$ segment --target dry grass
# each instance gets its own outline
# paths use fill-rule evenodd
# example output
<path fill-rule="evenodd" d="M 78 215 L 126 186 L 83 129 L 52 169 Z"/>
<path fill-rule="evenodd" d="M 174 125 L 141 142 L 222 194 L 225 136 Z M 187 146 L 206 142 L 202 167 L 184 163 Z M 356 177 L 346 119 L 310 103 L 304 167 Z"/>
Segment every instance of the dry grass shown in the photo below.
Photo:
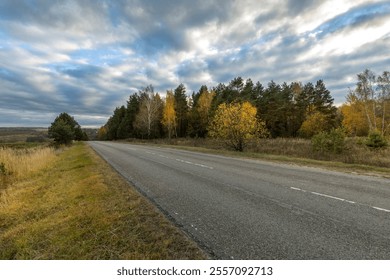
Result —
<path fill-rule="evenodd" d="M 51 166 L 32 174 L 28 177 L 15 183 L 4 191 L 0 201 L 0 259 L 197 259 L 205 257 L 195 244 L 190 241 L 184 234 L 175 227 L 147 201 L 132 188 L 85 144 L 80 143 L 62 152 Z"/>
<path fill-rule="evenodd" d="M 7 182 L 11 182 L 17 180 L 28 177 L 32 173 L 42 169 L 46 167 L 55 160 L 56 156 L 55 149 L 48 147 L 39 147 L 27 149 L 17 149 L 0 147 L 0 181 L 4 188 Z"/>
<path fill-rule="evenodd" d="M 317 160 L 338 162 L 350 164 L 358 164 L 379 167 L 390 168 L 390 149 L 371 149 L 363 144 L 363 139 L 359 138 L 347 138 L 344 151 L 339 154 L 330 152 L 326 153 L 316 152 L 312 149 L 311 141 L 306 139 L 293 139 L 280 138 L 276 139 L 262 139 L 257 143 L 253 143 L 248 147 L 248 151 L 258 153 L 276 155 L 289 156 Z"/>

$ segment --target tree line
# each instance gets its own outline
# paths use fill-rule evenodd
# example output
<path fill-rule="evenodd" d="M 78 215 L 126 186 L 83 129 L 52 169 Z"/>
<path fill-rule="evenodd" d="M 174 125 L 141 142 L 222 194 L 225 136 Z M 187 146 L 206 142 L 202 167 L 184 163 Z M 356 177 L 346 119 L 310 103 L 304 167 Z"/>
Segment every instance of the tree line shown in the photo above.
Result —
<path fill-rule="evenodd" d="M 181 84 L 175 89 L 167 91 L 165 98 L 161 97 L 159 93 L 155 93 L 152 84 L 129 96 L 127 104 L 116 108 L 106 124 L 99 129 L 98 136 L 100 140 L 113 140 L 131 138 L 141 138 L 146 139 L 168 137 L 207 137 L 211 122 L 215 118 L 218 107 L 222 104 L 229 104 L 249 102 L 256 110 L 256 117 L 259 121 L 263 121 L 271 137 L 295 137 L 300 136 L 309 137 L 321 130 L 334 128 L 341 124 L 341 120 L 330 93 L 321 79 L 314 84 L 310 83 L 304 84 L 296 82 L 290 84 L 284 83 L 280 85 L 271 80 L 265 88 L 260 82 L 255 83 L 250 79 L 244 80 L 240 77 L 232 79 L 228 85 L 221 83 L 210 89 L 204 85 L 196 92 L 187 97 L 185 85 Z"/>
<path fill-rule="evenodd" d="M 309 82 L 305 84 L 297 82 L 278 84 L 273 81 L 269 82 L 266 87 L 259 82 L 254 83 L 250 78 L 246 80 L 240 77 L 234 78 L 227 84 L 221 83 L 211 88 L 203 84 L 198 91 L 188 95 L 185 86 L 181 83 L 176 89 L 167 91 L 164 98 L 150 85 L 130 95 L 126 105 L 116 108 L 106 124 L 99 129 L 97 137 L 101 140 L 113 140 L 131 138 L 151 139 L 156 138 L 189 137 L 203 137 L 217 135 L 221 135 L 215 128 L 215 120 L 227 118 L 227 112 L 233 112 L 233 108 L 222 110 L 221 106 L 236 104 L 241 105 L 240 110 L 255 110 L 256 126 L 263 124 L 261 133 L 256 135 L 272 137 L 301 137 L 310 138 L 321 132 L 328 132 L 333 129 L 342 127 L 346 133 L 355 136 L 366 136 L 373 131 L 378 131 L 382 136 L 390 134 L 390 76 L 388 71 L 377 77 L 369 69 L 357 75 L 356 89 L 350 90 L 345 104 L 338 108 L 334 105 L 334 100 L 322 79 L 314 83 Z M 240 117 L 235 114 L 235 118 L 244 118 L 244 114 Z M 245 102 L 251 106 L 242 106 Z"/>

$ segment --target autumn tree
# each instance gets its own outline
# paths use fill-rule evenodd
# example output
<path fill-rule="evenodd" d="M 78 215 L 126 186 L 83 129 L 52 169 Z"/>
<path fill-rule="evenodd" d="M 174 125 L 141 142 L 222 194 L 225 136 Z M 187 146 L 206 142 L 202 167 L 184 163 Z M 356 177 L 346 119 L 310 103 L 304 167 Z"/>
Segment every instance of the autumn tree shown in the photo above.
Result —
<path fill-rule="evenodd" d="M 364 107 L 364 111 L 366 116 L 369 128 L 370 131 L 377 129 L 376 118 L 376 109 L 375 92 L 374 88 L 375 78 L 375 74 L 367 68 L 365 71 L 357 75 L 358 81 L 357 86 L 355 91 L 357 96 L 362 103 Z"/>
<path fill-rule="evenodd" d="M 390 74 L 386 71 L 378 77 L 371 71 L 367 69 L 366 70 L 358 74 L 356 88 L 350 91 L 349 95 L 347 97 L 347 102 L 342 107 L 342 111 L 344 119 L 343 123 L 349 131 L 356 132 L 358 127 L 360 132 L 362 127 L 366 127 L 369 129 L 364 129 L 364 135 L 377 131 L 383 136 L 390 133 L 390 110 L 386 109 L 390 106 Z M 364 124 L 361 119 L 366 119 Z"/>
<path fill-rule="evenodd" d="M 381 106 L 381 132 L 382 136 L 389 132 L 388 131 L 390 127 L 390 116 L 389 112 L 388 107 L 390 104 L 390 72 L 388 71 L 384 71 L 382 75 L 377 78 L 378 96 L 378 100 Z"/>
<path fill-rule="evenodd" d="M 328 120 L 325 114 L 324 114 L 320 112 L 315 112 L 310 115 L 307 118 L 302 124 L 299 130 L 299 134 L 303 137 L 310 138 L 315 135 L 321 132 L 328 131 L 327 126 L 328 128 Z"/>
<path fill-rule="evenodd" d="M 227 145 L 238 151 L 243 151 L 249 139 L 268 136 L 268 132 L 265 126 L 265 123 L 257 119 L 257 108 L 247 101 L 243 103 L 234 103 L 228 104 L 224 103 L 219 106 L 209 128 L 209 135 L 212 137 L 223 139 Z"/>
<path fill-rule="evenodd" d="M 107 137 L 107 125 L 104 125 L 100 127 L 97 132 L 97 139 L 100 140 L 108 140 Z"/>
<path fill-rule="evenodd" d="M 172 91 L 167 91 L 165 102 L 163 110 L 163 114 L 162 123 L 167 130 L 168 132 L 168 138 L 171 139 L 172 135 L 176 135 L 176 129 L 177 123 L 175 107 L 175 100 L 174 95 Z"/>
<path fill-rule="evenodd" d="M 154 89 L 152 85 L 148 85 L 144 90 L 140 91 L 140 102 L 139 111 L 134 122 L 134 126 L 140 131 L 141 135 L 145 135 L 149 139 L 158 135 L 159 133 L 159 125 L 161 118 L 162 101 L 158 93 L 154 93 Z"/>
<path fill-rule="evenodd" d="M 196 102 L 192 109 L 191 113 L 190 126 L 190 135 L 197 137 L 204 137 L 207 135 L 208 129 L 211 119 L 211 107 L 213 99 L 215 95 L 215 91 L 208 91 L 207 87 L 202 87 L 200 92 L 198 96 L 195 96 L 195 100 Z"/>
<path fill-rule="evenodd" d="M 297 97 L 295 105 L 298 118 L 301 122 L 301 126 L 298 132 L 299 135 L 305 137 L 311 137 L 320 132 L 328 132 L 333 129 L 340 126 L 340 121 L 337 114 L 337 109 L 333 104 L 334 99 L 332 97 L 329 90 L 327 90 L 323 81 L 322 80 L 318 80 L 315 85 L 309 83 L 305 84 Z"/>
<path fill-rule="evenodd" d="M 369 132 L 369 128 L 365 114 L 364 104 L 356 95 L 354 91 L 350 91 L 350 92 L 347 96 L 347 101 L 339 108 L 343 116 L 342 125 L 346 130 L 347 133 L 352 136 L 367 136 Z"/>

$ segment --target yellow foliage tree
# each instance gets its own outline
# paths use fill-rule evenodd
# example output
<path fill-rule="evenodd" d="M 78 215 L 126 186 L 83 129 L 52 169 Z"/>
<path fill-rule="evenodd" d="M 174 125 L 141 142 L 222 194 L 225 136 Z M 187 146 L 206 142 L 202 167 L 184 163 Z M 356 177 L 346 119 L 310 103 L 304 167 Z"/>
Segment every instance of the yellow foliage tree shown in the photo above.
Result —
<path fill-rule="evenodd" d="M 214 118 L 209 127 L 209 136 L 225 140 L 226 144 L 238 151 L 243 151 L 246 144 L 247 140 L 259 137 L 267 137 L 269 134 L 265 126 L 265 123 L 257 119 L 257 108 L 248 102 L 243 102 L 245 103 L 222 104 L 218 107 Z"/>
<path fill-rule="evenodd" d="M 369 127 L 366 118 L 363 105 L 358 102 L 355 103 L 343 104 L 340 109 L 343 116 L 342 124 L 348 134 L 352 136 L 364 136 L 368 135 L 369 131 Z"/>
<path fill-rule="evenodd" d="M 200 127 L 204 130 L 206 131 L 208 126 L 210 122 L 210 110 L 212 101 L 215 95 L 215 91 L 204 91 L 200 96 L 197 105 L 197 111 L 199 115 Z"/>
<path fill-rule="evenodd" d="M 320 112 L 314 112 L 306 118 L 306 119 L 302 124 L 299 130 L 299 133 L 301 136 L 309 138 L 321 132 L 329 130 L 329 125 L 327 117 L 322 113 Z"/>
<path fill-rule="evenodd" d="M 163 110 L 163 114 L 162 123 L 167 130 L 169 139 L 171 139 L 172 135 L 177 133 L 176 132 L 176 127 L 177 123 L 175 107 L 175 102 L 174 95 L 172 91 L 167 91 L 167 93 L 165 103 Z"/>
<path fill-rule="evenodd" d="M 103 126 L 99 128 L 97 132 L 97 138 L 100 140 L 106 140 L 107 134 L 108 129 L 107 128 L 106 126 Z"/>

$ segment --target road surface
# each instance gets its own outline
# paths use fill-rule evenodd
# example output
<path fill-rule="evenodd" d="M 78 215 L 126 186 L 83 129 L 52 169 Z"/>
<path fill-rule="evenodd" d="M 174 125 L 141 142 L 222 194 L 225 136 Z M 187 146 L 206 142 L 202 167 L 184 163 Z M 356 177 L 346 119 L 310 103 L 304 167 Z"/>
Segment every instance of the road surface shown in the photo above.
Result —
<path fill-rule="evenodd" d="M 390 180 L 381 178 L 340 173 L 313 168 L 220 156 L 159 147 L 107 142 L 90 142 L 91 146 L 109 163 L 191 237 L 215 259 L 390 259 Z"/>

